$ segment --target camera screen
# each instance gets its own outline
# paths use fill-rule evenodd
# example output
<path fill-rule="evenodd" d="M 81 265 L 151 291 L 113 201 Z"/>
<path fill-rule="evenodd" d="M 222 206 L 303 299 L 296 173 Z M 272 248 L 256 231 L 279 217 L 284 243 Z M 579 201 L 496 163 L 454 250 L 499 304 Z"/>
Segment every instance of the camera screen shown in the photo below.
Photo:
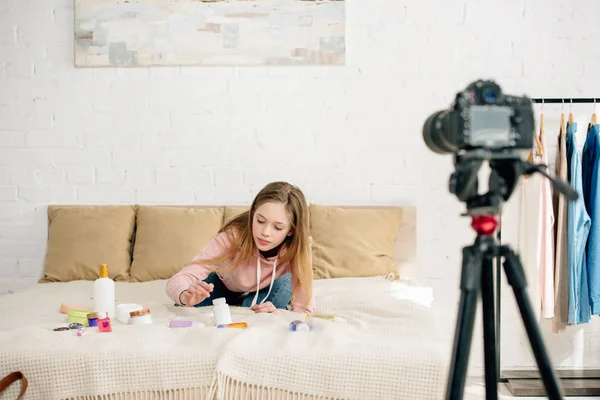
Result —
<path fill-rule="evenodd" d="M 510 119 L 512 112 L 511 108 L 499 106 L 472 106 L 470 109 L 470 124 L 471 126 L 470 145 L 478 147 L 505 147 L 510 145 L 511 127 Z"/>

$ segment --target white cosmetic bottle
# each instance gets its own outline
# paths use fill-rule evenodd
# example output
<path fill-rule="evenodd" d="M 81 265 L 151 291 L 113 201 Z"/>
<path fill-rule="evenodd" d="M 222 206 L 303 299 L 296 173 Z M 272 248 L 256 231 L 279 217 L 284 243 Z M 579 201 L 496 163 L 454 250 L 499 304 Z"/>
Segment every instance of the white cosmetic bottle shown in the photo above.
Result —
<path fill-rule="evenodd" d="M 218 326 L 224 324 L 228 324 L 232 323 L 232 319 L 229 306 L 226 302 L 226 298 L 218 298 L 213 300 L 214 311 L 215 325 Z"/>
<path fill-rule="evenodd" d="M 115 282 L 108 277 L 108 269 L 106 264 L 102 264 L 100 267 L 100 277 L 94 281 L 93 288 L 94 310 L 96 312 L 106 312 L 110 318 L 115 318 Z"/>

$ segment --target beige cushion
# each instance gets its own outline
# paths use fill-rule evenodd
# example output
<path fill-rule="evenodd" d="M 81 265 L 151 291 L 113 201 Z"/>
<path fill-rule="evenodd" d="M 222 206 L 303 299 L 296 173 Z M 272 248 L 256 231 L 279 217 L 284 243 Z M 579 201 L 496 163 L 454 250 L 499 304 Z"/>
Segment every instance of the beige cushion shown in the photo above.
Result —
<path fill-rule="evenodd" d="M 387 207 L 383 208 L 345 207 L 339 207 L 311 204 L 309 208 L 310 216 L 310 231 L 313 238 L 313 270 L 315 279 L 351 277 L 363 277 L 385 275 L 392 272 L 397 273 L 394 263 L 394 243 L 402 222 L 403 214 L 402 208 Z"/>
<path fill-rule="evenodd" d="M 238 215 L 250 209 L 250 206 L 225 206 L 223 222 L 224 225 L 226 223 Z"/>
<path fill-rule="evenodd" d="M 190 262 L 209 242 L 218 231 L 222 223 L 223 217 L 223 207 L 198 207 L 138 206 L 136 236 L 134 244 L 133 259 L 130 272 L 132 281 L 142 282 L 169 278 Z"/>
<path fill-rule="evenodd" d="M 402 222 L 395 241 L 394 260 L 394 264 L 399 276 L 413 279 L 417 279 L 417 211 L 416 206 L 402 206 Z"/>
<path fill-rule="evenodd" d="M 110 278 L 120 281 L 128 281 L 131 258 L 131 243 L 134 229 L 136 208 L 132 206 L 54 206 L 50 205 L 48 209 L 49 224 L 47 249 L 44 270 L 44 275 L 39 282 L 64 282 L 76 280 L 96 280 L 99 276 L 99 264 L 107 264 Z"/>

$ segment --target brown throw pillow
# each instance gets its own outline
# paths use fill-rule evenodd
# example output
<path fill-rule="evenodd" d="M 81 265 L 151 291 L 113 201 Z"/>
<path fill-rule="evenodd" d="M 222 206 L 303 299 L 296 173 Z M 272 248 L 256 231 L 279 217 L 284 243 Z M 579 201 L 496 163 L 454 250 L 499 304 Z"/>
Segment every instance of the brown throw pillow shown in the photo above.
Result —
<path fill-rule="evenodd" d="M 393 261 L 394 255 L 394 242 L 402 222 L 403 212 L 401 208 L 388 207 L 376 208 L 352 207 L 339 207 L 311 204 L 309 208 L 310 212 L 310 232 L 313 238 L 313 270 L 315 279 L 354 277 L 365 277 L 383 275 L 396 271 Z"/>
<path fill-rule="evenodd" d="M 240 214 L 250 209 L 250 206 L 225 206 L 223 222 L 224 225 L 226 223 Z"/>
<path fill-rule="evenodd" d="M 107 264 L 109 277 L 117 281 L 128 281 L 131 258 L 131 244 L 135 221 L 136 206 L 66 206 L 52 205 L 47 208 L 49 221 L 47 249 L 43 276 L 39 282 L 65 282 L 77 280 L 96 280 L 99 276 L 99 264 Z"/>
<path fill-rule="evenodd" d="M 199 207 L 139 206 L 137 217 L 136 237 L 134 245 L 133 260 L 130 273 L 132 281 L 141 282 L 155 280 L 168 279 L 184 267 L 205 247 L 220 228 L 223 220 L 223 207 Z"/>

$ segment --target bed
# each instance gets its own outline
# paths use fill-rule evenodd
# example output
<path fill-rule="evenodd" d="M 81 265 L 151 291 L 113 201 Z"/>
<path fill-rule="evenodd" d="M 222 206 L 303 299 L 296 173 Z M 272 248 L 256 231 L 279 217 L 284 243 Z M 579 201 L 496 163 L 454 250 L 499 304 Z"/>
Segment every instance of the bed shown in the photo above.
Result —
<path fill-rule="evenodd" d="M 113 332 L 103 334 L 90 327 L 79 337 L 75 330 L 53 331 L 57 327 L 67 325 L 65 315 L 59 312 L 60 303 L 91 304 L 92 280 L 38 283 L 20 292 L 0 297 L 0 376 L 19 370 L 29 379 L 26 399 L 374 399 L 439 399 L 443 397 L 450 358 L 448 327 L 438 326 L 431 290 L 414 283 L 412 279 L 398 279 L 396 274 L 371 276 L 331 277 L 314 281 L 318 312 L 332 314 L 343 320 L 309 319 L 311 332 L 290 332 L 289 321 L 304 318 L 298 314 L 256 314 L 244 308 L 232 307 L 233 320 L 248 322 L 248 329 L 221 329 L 214 326 L 212 307 L 196 308 L 175 307 L 166 295 L 164 279 L 116 281 L 116 303 L 139 303 L 151 310 L 153 324 L 137 326 L 112 321 Z M 169 321 L 178 319 L 203 322 L 204 327 L 170 328 Z M 14 399 L 20 389 L 15 382 L 0 398 Z"/>

